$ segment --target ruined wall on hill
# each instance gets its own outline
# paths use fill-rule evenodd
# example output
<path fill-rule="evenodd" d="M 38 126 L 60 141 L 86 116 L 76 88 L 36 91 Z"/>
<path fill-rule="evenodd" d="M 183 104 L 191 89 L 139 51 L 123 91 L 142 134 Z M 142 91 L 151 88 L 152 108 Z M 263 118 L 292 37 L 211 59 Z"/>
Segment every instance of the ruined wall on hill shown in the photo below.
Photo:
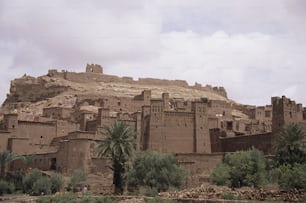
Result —
<path fill-rule="evenodd" d="M 59 72 L 55 70 L 49 70 L 48 76 L 53 77 L 59 77 L 65 79 L 69 81 L 80 83 L 97 82 L 102 82 L 109 83 L 114 82 L 118 83 L 137 84 L 143 85 L 162 86 L 176 86 L 194 89 L 198 90 L 209 91 L 227 98 L 227 93 L 224 87 L 214 87 L 209 85 L 203 86 L 197 82 L 194 86 L 189 86 L 185 80 L 169 80 L 165 79 L 145 78 L 140 78 L 134 81 L 132 77 L 120 77 L 112 75 L 108 75 L 100 73 L 90 72 L 80 72 L 80 73 L 65 71 Z"/>
<path fill-rule="evenodd" d="M 61 85 L 47 81 L 42 78 L 41 77 L 37 78 L 26 76 L 23 77 L 12 81 L 11 80 L 10 92 L 7 96 L 6 101 L 5 99 L 4 105 L 9 103 L 22 102 L 35 102 L 43 100 L 47 98 L 51 98 L 62 93 L 66 91 L 70 88 L 69 87 Z"/>

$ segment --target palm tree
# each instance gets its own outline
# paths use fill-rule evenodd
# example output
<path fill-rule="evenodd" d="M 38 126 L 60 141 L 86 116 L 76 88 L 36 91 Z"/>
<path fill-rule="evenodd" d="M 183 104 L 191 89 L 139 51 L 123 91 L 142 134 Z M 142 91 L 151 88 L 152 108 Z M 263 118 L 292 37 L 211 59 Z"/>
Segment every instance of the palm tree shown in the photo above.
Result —
<path fill-rule="evenodd" d="M 98 143 L 97 150 L 99 157 L 106 157 L 111 159 L 112 163 L 113 177 L 113 183 L 115 186 L 115 194 L 123 194 L 124 183 L 123 176 L 125 172 L 125 168 L 128 161 L 131 160 L 134 155 L 134 151 L 135 133 L 131 129 L 125 122 L 121 121 L 116 121 L 110 126 L 106 126 L 102 129 L 105 136 L 103 140 Z"/>
<path fill-rule="evenodd" d="M 21 155 L 21 160 L 25 166 L 27 171 L 30 171 L 32 164 L 36 157 L 35 155 L 23 155 L 22 157 Z"/>
<path fill-rule="evenodd" d="M 12 152 L 6 151 L 2 151 L 4 152 L 0 152 L 0 178 L 4 179 L 3 178 L 5 177 L 5 170 L 8 164 L 15 160 L 19 158 L 19 156 L 18 156 Z"/>
<path fill-rule="evenodd" d="M 279 164 L 283 164 L 285 163 L 292 164 L 296 162 L 299 163 L 303 163 L 306 159 L 306 154 L 304 151 L 305 147 L 303 142 L 305 138 L 306 135 L 302 128 L 299 124 L 295 123 L 289 123 L 283 130 L 279 135 L 278 145 L 277 148 L 277 154 L 276 158 L 277 158 Z"/>

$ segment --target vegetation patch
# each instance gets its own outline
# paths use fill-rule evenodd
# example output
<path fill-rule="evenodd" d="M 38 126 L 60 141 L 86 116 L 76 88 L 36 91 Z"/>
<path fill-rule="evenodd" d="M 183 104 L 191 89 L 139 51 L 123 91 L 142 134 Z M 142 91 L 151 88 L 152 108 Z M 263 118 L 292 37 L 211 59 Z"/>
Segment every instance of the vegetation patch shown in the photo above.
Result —
<path fill-rule="evenodd" d="M 169 190 L 171 188 L 178 188 L 182 187 L 185 183 L 187 175 L 187 172 L 179 167 L 176 160 L 174 156 L 170 154 L 160 154 L 152 152 L 142 152 L 137 155 L 134 161 L 130 170 L 127 174 L 127 183 L 129 188 L 139 189 L 139 187 L 145 187 L 149 188 L 146 193 L 150 196 L 155 196 L 156 193 Z"/>

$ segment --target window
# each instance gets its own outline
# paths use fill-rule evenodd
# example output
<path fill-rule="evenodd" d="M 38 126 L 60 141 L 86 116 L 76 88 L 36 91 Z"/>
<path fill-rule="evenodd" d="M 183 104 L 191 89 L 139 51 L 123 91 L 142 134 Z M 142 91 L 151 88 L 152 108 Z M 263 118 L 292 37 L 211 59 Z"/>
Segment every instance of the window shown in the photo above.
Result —
<path fill-rule="evenodd" d="M 227 122 L 227 130 L 232 130 L 233 128 L 233 123 L 231 122 Z"/>

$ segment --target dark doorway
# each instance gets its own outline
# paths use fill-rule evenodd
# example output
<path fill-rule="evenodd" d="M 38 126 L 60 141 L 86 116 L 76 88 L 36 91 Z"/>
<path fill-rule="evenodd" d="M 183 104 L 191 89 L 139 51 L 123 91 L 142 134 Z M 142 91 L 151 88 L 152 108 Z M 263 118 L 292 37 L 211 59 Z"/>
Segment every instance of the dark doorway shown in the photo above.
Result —
<path fill-rule="evenodd" d="M 51 158 L 51 163 L 50 170 L 56 170 L 56 158 Z"/>
<path fill-rule="evenodd" d="M 233 130 L 233 122 L 229 121 L 231 122 L 227 122 L 227 130 Z"/>

